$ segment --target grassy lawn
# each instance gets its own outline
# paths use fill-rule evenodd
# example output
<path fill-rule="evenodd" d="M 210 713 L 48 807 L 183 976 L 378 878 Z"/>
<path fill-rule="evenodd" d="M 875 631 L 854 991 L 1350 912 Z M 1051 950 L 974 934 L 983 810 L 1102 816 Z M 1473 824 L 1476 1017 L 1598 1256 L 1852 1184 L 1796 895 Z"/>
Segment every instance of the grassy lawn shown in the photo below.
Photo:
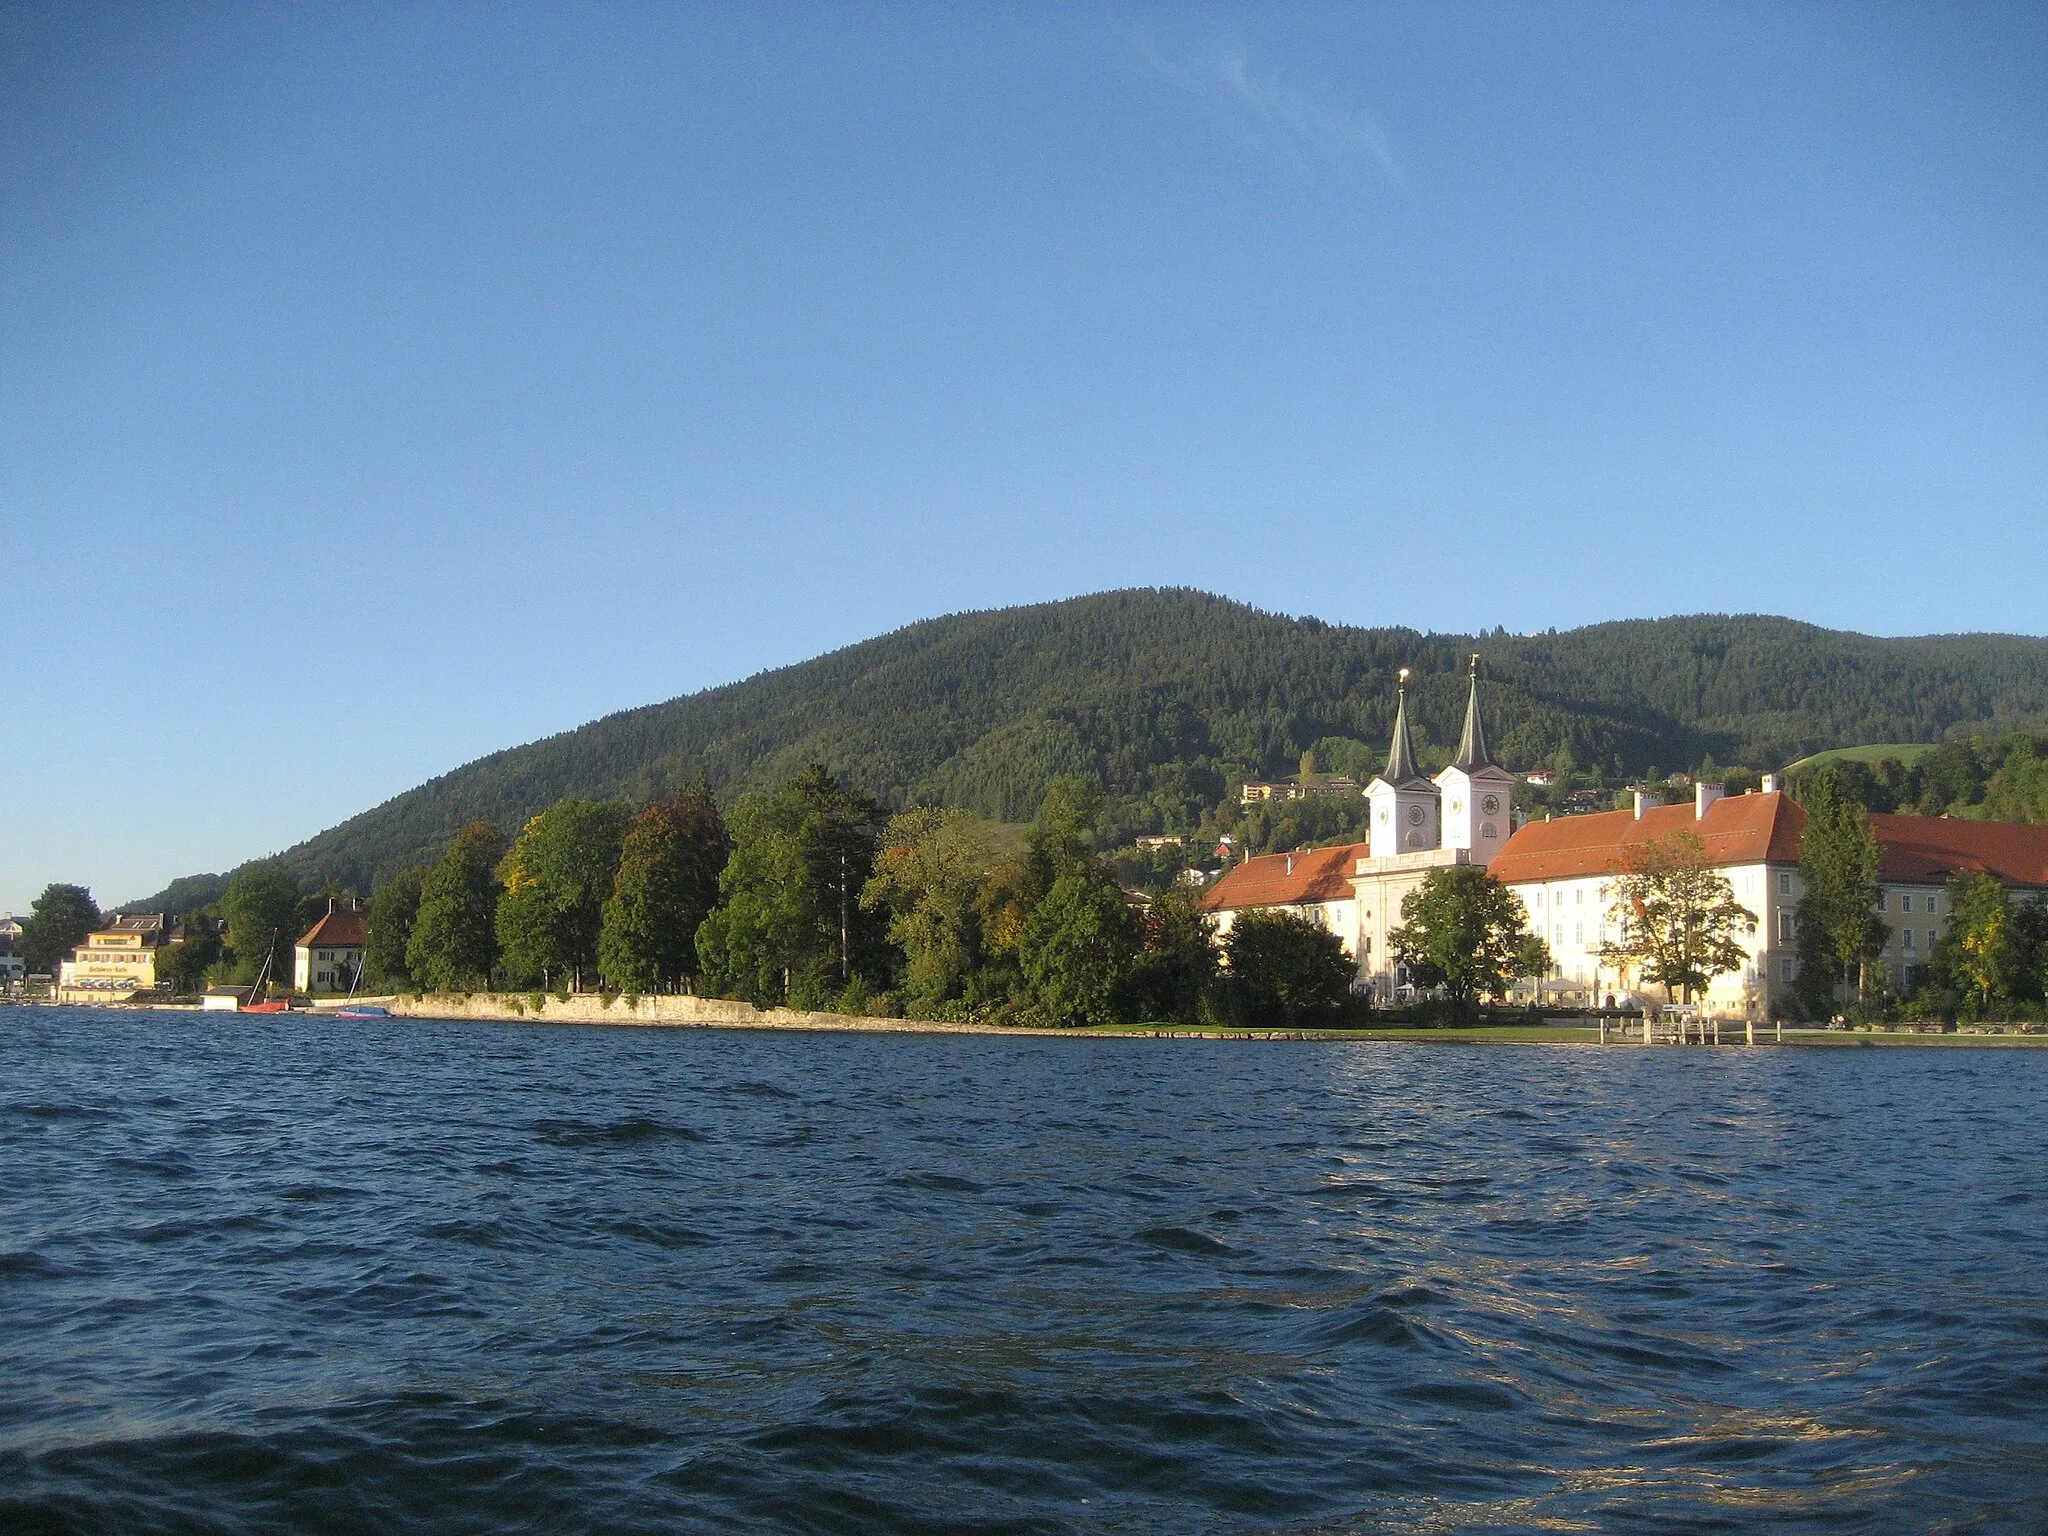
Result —
<path fill-rule="evenodd" d="M 1509 1025 L 1443 1029 L 1407 1027 L 1352 1029 L 1287 1029 L 1283 1027 L 1247 1029 L 1149 1024 L 1088 1027 L 1071 1031 L 1075 1035 L 1145 1037 L 1211 1037 L 1221 1039 L 1264 1039 L 1276 1036 L 1322 1040 L 1399 1041 L 1426 1044 L 1513 1043 L 1561 1044 L 1597 1044 L 1600 1039 L 1598 1029 L 1575 1026 Z M 1926 1034 L 1819 1030 L 1787 1027 L 1783 1043 L 1788 1046 L 1854 1047 L 1996 1047 L 2048 1048 L 2048 1035 Z M 1742 1023 L 1724 1021 L 1722 1039 L 1727 1046 L 1744 1046 L 1745 1040 Z M 1777 1043 L 1774 1029 L 1759 1024 L 1757 1038 L 1759 1047 Z M 1641 1050 L 1640 1039 L 1623 1040 L 1612 1034 L 1608 1043 Z"/>
<path fill-rule="evenodd" d="M 1272 1035 L 1335 1040 L 1397 1040 L 1433 1043 L 1491 1042 L 1585 1043 L 1598 1041 L 1598 1030 L 1572 1026 L 1539 1026 L 1517 1025 L 1443 1029 L 1408 1027 L 1349 1029 L 1289 1028 L 1282 1026 L 1249 1029 L 1155 1024 L 1093 1026 L 1073 1031 L 1077 1035 L 1150 1037 L 1160 1035 L 1221 1038 L 1264 1038 Z"/>
<path fill-rule="evenodd" d="M 1887 760 L 1896 761 L 1909 766 L 1935 749 L 1935 743 L 1893 743 L 1831 749 L 1813 754 L 1790 765 L 1785 771 L 1791 773 L 1820 765 L 1830 761 L 1856 761 L 1868 763 Z"/>

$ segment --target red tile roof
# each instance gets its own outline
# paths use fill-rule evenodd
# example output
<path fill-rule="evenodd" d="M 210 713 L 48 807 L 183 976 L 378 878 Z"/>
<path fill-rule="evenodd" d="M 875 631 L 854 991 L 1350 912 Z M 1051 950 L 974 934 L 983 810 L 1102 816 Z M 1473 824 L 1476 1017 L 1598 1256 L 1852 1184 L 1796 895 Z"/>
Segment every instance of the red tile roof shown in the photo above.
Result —
<path fill-rule="evenodd" d="M 1632 848 L 1685 829 L 1700 835 L 1710 861 L 1719 865 L 1797 862 L 1806 813 L 1783 793 L 1730 796 L 1711 805 L 1705 817 L 1696 820 L 1690 804 L 1651 809 L 1639 820 L 1628 810 L 1529 823 L 1516 832 L 1488 869 L 1496 878 L 1511 884 L 1622 872 Z M 1880 845 L 1880 878 L 1891 883 L 1942 883 L 1958 871 L 1989 871 L 2014 886 L 2048 889 L 2048 827 L 1917 816 L 1872 814 L 1869 821 Z"/>
<path fill-rule="evenodd" d="M 323 916 L 298 942 L 298 947 L 362 947 L 365 943 L 365 921 L 368 913 L 360 910 L 335 910 Z"/>
<path fill-rule="evenodd" d="M 1368 856 L 1369 843 L 1248 858 L 1231 869 L 1209 887 L 1200 903 L 1206 911 L 1219 911 L 1349 899 L 1355 894 L 1348 880 L 1358 859 Z"/>
<path fill-rule="evenodd" d="M 1697 817 L 1691 803 L 1649 809 L 1638 819 L 1632 810 L 1564 817 L 1545 822 L 1531 822 L 1516 831 L 1489 866 L 1489 872 L 1504 883 L 1515 884 L 1616 873 L 1626 870 L 1631 853 L 1645 843 L 1687 830 L 1702 839 L 1708 860 L 1718 866 L 1768 862 L 1797 863 L 1805 813 L 1790 797 L 1778 792 L 1726 797 L 1710 805 L 1704 817 Z"/>
<path fill-rule="evenodd" d="M 2048 826 L 1975 821 L 1949 817 L 1873 814 L 1868 818 L 1880 845 L 1880 878 L 1903 883 L 1940 883 L 1956 872 L 1971 871 L 1995 874 L 2011 885 L 2039 888 L 2048 887 Z"/>

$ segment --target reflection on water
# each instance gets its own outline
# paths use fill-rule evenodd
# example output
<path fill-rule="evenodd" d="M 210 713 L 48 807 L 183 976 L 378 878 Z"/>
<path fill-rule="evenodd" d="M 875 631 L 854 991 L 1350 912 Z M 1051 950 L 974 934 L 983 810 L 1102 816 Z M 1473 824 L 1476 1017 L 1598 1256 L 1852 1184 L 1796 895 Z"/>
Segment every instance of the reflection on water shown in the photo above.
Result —
<path fill-rule="evenodd" d="M 2042 1530 L 2048 1464 L 2048 1176 L 2041 1153 L 2048 1053 L 1670 1051 L 771 1035 L 0 1009 L 0 1529 L 942 1531 L 1674 1530 Z"/>

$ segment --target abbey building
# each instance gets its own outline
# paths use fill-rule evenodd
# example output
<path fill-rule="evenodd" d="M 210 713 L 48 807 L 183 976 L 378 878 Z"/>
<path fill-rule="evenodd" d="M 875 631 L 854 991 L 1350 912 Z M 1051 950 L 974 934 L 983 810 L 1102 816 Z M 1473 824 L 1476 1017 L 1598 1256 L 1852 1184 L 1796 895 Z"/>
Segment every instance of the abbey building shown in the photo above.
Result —
<path fill-rule="evenodd" d="M 1431 779 L 1418 769 L 1406 711 L 1406 669 L 1402 672 L 1393 737 L 1385 767 L 1364 790 L 1370 806 L 1368 843 L 1248 859 L 1218 879 L 1203 901 L 1225 935 L 1239 910 L 1289 906 L 1337 933 L 1358 962 L 1359 986 L 1390 1002 L 1404 981 L 1394 964 L 1386 936 L 1401 925 L 1401 903 L 1434 869 L 1457 865 L 1488 866 L 1512 839 L 1515 778 L 1491 761 L 1481 717 L 1475 656 L 1463 732 L 1454 761 Z"/>
<path fill-rule="evenodd" d="M 1521 898 L 1528 927 L 1548 945 L 1553 969 L 1540 988 L 1556 1000 L 1595 1005 L 1638 991 L 1639 979 L 1606 951 L 1622 936 L 1617 879 L 1639 861 L 1646 845 L 1683 836 L 1697 839 L 1705 862 L 1723 876 L 1755 924 L 1743 938 L 1743 965 L 1714 979 L 1701 1001 L 1709 1013 L 1762 1018 L 1775 1014 L 1797 979 L 1797 909 L 1802 892 L 1798 867 L 1805 812 L 1767 776 L 1762 792 L 1728 796 L 1717 785 L 1699 784 L 1692 802 L 1666 806 L 1654 795 L 1638 792 L 1632 808 L 1513 824 L 1516 778 L 1491 761 L 1481 720 L 1476 657 L 1463 733 L 1454 762 L 1430 779 L 1417 765 L 1406 716 L 1405 673 L 1386 767 L 1364 790 L 1370 804 L 1369 842 L 1247 859 L 1219 878 L 1203 898 L 1222 935 L 1246 909 L 1292 909 L 1337 934 L 1357 961 L 1357 985 L 1383 1003 L 1397 1000 L 1408 981 L 1391 954 L 1387 936 L 1401 925 L 1401 903 L 1434 869 L 1462 864 L 1483 867 Z M 1908 985 L 1948 926 L 1946 883 L 1959 871 L 1989 872 L 2022 898 L 2048 899 L 2048 827 L 1875 813 L 1868 818 L 1881 853 L 1876 918 L 1885 928 L 1884 958 L 1891 973 Z"/>

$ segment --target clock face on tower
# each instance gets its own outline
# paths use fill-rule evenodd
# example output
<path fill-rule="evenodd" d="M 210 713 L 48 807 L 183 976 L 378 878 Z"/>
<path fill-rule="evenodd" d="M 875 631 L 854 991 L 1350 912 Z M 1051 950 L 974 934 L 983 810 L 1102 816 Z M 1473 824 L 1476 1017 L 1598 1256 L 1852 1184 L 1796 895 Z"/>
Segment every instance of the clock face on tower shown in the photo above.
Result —
<path fill-rule="evenodd" d="M 1449 804 L 1449 810 L 1454 815 L 1461 813 L 1463 809 L 1463 805 L 1461 800 L 1457 798 L 1453 798 Z"/>
<path fill-rule="evenodd" d="M 1480 802 L 1483 813 L 1489 815 L 1497 814 L 1500 808 L 1500 803 L 1498 795 L 1487 793 Z"/>
<path fill-rule="evenodd" d="M 1416 805 L 1411 805 L 1407 812 L 1407 819 L 1411 826 L 1420 826 L 1424 819 L 1425 813 L 1423 807 Z"/>

